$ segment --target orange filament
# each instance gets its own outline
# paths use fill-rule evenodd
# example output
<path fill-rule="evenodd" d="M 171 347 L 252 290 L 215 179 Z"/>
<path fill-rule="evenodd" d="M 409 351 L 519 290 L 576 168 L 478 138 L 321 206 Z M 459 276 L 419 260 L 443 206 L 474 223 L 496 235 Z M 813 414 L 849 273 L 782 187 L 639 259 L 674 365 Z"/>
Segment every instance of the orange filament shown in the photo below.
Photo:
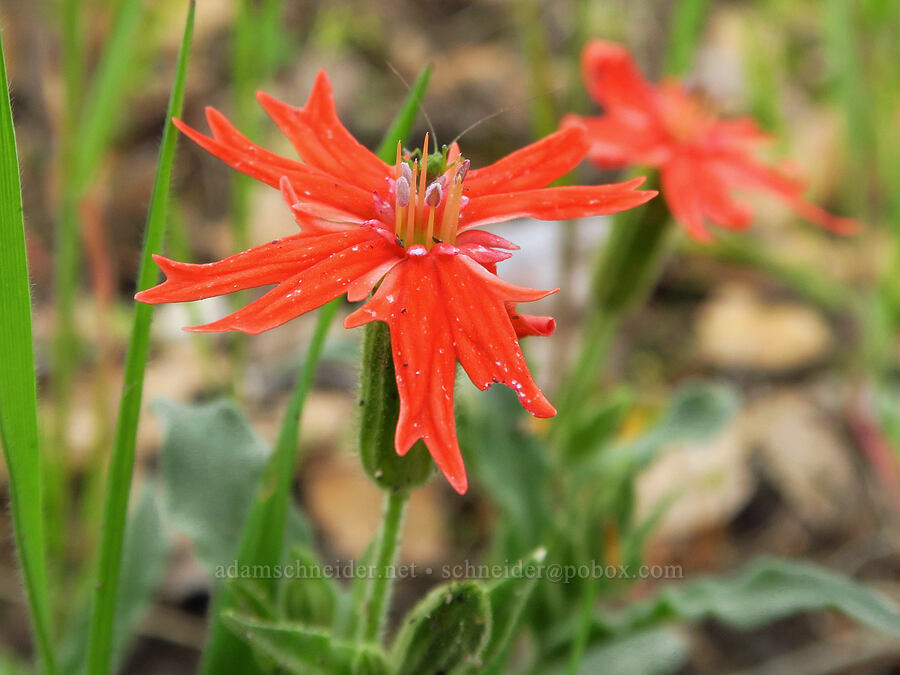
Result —
<path fill-rule="evenodd" d="M 429 135 L 427 131 L 424 138 L 422 161 L 422 170 L 420 175 L 416 201 L 417 215 L 420 215 L 424 213 L 424 196 L 426 188 L 427 174 L 427 163 L 429 143 Z"/>

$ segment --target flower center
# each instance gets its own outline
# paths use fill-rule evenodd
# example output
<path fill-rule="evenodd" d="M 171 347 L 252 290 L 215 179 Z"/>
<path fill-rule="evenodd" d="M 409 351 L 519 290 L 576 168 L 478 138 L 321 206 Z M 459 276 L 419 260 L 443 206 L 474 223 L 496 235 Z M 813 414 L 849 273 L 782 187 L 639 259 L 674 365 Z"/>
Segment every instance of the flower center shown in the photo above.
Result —
<path fill-rule="evenodd" d="M 689 93 L 679 85 L 671 83 L 663 88 L 663 114 L 669 133 L 680 143 L 688 144 L 704 140 L 715 122 L 714 109 L 714 104 L 699 91 Z"/>
<path fill-rule="evenodd" d="M 394 233 L 406 248 L 418 244 L 430 250 L 433 245 L 442 243 L 455 244 L 460 211 L 463 206 L 462 186 L 469 168 L 469 161 L 458 157 L 448 166 L 442 154 L 429 155 L 429 137 L 426 133 L 420 161 L 417 157 L 409 156 L 404 160 L 399 142 L 394 173 Z M 429 175 L 429 167 L 438 174 L 432 180 Z"/>

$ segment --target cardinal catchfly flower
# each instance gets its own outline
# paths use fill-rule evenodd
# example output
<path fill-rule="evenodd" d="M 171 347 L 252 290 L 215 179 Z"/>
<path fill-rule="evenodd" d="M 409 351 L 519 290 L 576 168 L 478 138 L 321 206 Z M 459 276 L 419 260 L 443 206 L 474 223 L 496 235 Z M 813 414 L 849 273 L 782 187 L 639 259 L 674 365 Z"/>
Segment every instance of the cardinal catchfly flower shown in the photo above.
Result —
<path fill-rule="evenodd" d="M 320 71 L 305 107 L 292 107 L 260 91 L 258 101 L 292 143 L 302 161 L 282 157 L 252 143 L 213 108 L 206 111 L 211 137 L 175 120 L 177 127 L 202 147 L 237 170 L 279 189 L 300 231 L 210 264 L 191 264 L 154 256 L 167 280 L 135 296 L 146 304 L 191 301 L 274 284 L 274 288 L 243 308 L 219 320 L 186 330 L 258 333 L 275 328 L 344 294 L 352 303 L 372 297 L 344 320 L 348 329 L 378 320 L 388 323 L 401 407 L 394 444 L 402 456 L 421 438 L 441 471 L 457 492 L 466 492 L 467 480 L 456 436 L 454 413 L 454 385 L 457 361 L 480 390 L 499 382 L 513 389 L 525 409 L 539 417 L 554 416 L 555 410 L 533 380 L 518 342 L 520 335 L 549 335 L 554 329 L 553 319 L 519 313 L 515 303 L 538 300 L 556 291 L 513 286 L 496 275 L 496 263 L 509 258 L 516 245 L 477 227 L 521 217 L 555 220 L 616 212 L 643 204 L 657 193 L 635 190 L 643 179 L 602 186 L 544 187 L 573 169 L 584 157 L 589 146 L 582 128 L 563 129 L 482 169 L 472 169 L 455 143 L 431 154 L 427 134 L 422 149 L 404 153 L 399 146 L 394 164 L 387 164 L 353 138 L 337 117 L 329 79 Z"/>
<path fill-rule="evenodd" d="M 711 106 L 699 96 L 692 95 L 677 79 L 667 79 L 655 86 L 645 80 L 628 51 L 618 44 L 597 40 L 589 43 L 582 53 L 582 74 L 588 94 L 605 109 L 601 117 L 568 116 L 563 123 L 563 129 L 581 125 L 586 129 L 591 145 L 587 158 L 601 168 L 616 168 L 631 165 L 658 167 L 660 174 L 661 190 L 672 214 L 697 240 L 709 240 L 711 236 L 706 226 L 706 220 L 728 229 L 741 230 L 751 225 L 752 209 L 734 196 L 734 191 L 765 191 L 781 199 L 802 217 L 834 233 L 849 234 L 858 228 L 856 221 L 835 216 L 803 198 L 806 185 L 787 165 L 770 165 L 758 158 L 758 149 L 769 139 L 752 118 L 719 119 L 711 111 Z"/>

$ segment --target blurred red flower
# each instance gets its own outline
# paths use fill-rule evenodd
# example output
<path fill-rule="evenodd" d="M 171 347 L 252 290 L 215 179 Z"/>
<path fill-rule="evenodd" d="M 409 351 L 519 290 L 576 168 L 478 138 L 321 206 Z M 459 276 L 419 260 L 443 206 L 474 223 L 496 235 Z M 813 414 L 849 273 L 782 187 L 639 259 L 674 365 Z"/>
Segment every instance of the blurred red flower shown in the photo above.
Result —
<path fill-rule="evenodd" d="M 582 72 L 585 85 L 591 97 L 605 109 L 600 117 L 569 116 L 563 120 L 563 128 L 585 128 L 592 145 L 587 156 L 600 168 L 615 168 L 631 165 L 649 165 L 659 168 L 662 192 L 672 214 L 697 240 L 711 240 L 705 224 L 706 219 L 726 229 L 741 230 L 750 226 L 752 209 L 734 197 L 735 190 L 762 190 L 779 197 L 802 217 L 838 234 L 850 234 L 858 229 L 857 221 L 832 215 L 802 197 L 807 185 L 782 166 L 770 166 L 757 157 L 757 149 L 768 139 L 751 117 L 721 120 L 711 114 L 700 98 L 691 96 L 678 81 L 669 79 L 654 87 L 644 79 L 628 51 L 618 44 L 597 40 L 589 43 L 582 53 Z"/>
<path fill-rule="evenodd" d="M 259 92 L 260 103 L 292 143 L 303 162 L 276 155 L 250 142 L 215 109 L 206 109 L 211 138 L 175 119 L 178 128 L 209 152 L 241 172 L 280 189 L 301 231 L 210 264 L 189 264 L 154 256 L 167 278 L 164 283 L 135 295 L 137 300 L 148 303 L 191 301 L 272 284 L 276 287 L 242 309 L 213 323 L 186 329 L 196 331 L 240 331 L 253 334 L 272 329 L 345 293 L 350 301 L 361 301 L 377 288 L 368 302 L 345 319 L 347 329 L 380 319 L 389 325 L 401 407 L 395 440 L 397 452 L 404 455 L 420 437 L 449 483 L 462 494 L 468 485 L 456 437 L 453 402 L 456 361 L 460 362 L 474 384 L 483 390 L 498 382 L 512 388 L 527 411 L 544 418 L 556 412 L 532 379 L 518 342 L 519 335 L 549 335 L 554 329 L 553 319 L 517 313 L 514 303 L 536 300 L 554 292 L 517 287 L 498 278 L 495 264 L 510 257 L 516 245 L 474 227 L 524 217 L 554 220 L 613 213 L 645 203 L 657 193 L 635 190 L 644 178 L 613 185 L 543 188 L 565 174 L 584 158 L 588 145 L 582 128 L 561 130 L 482 169 L 470 170 L 455 144 L 442 154 L 428 154 L 428 136 L 421 155 L 397 153 L 396 164 L 388 165 L 356 141 L 337 118 L 328 76 L 320 71 L 305 107 L 295 108 Z"/>

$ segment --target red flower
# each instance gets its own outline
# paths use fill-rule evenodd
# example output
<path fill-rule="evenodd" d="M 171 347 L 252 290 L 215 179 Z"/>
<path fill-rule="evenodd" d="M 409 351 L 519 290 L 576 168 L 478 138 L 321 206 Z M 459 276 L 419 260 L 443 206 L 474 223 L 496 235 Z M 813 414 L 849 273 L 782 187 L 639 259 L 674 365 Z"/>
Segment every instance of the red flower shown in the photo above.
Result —
<path fill-rule="evenodd" d="M 757 158 L 756 151 L 767 138 L 752 118 L 721 120 L 712 115 L 698 98 L 692 97 L 678 81 L 668 80 L 655 87 L 644 79 L 626 49 L 617 44 L 597 40 L 588 44 L 582 54 L 582 69 L 585 85 L 591 97 L 604 107 L 604 115 L 592 118 L 566 117 L 562 128 L 585 127 L 591 144 L 588 157 L 601 168 L 614 168 L 633 164 L 659 167 L 662 191 L 672 214 L 698 241 L 712 238 L 705 226 L 705 218 L 727 229 L 740 230 L 750 226 L 752 209 L 732 196 L 735 190 L 763 190 L 780 197 L 801 216 L 835 233 L 848 235 L 859 227 L 855 221 L 834 216 L 802 198 L 806 185 L 781 167 L 769 166 Z"/>
<path fill-rule="evenodd" d="M 293 144 L 304 163 L 279 156 L 251 143 L 214 109 L 206 109 L 212 136 L 205 136 L 176 119 L 175 124 L 195 142 L 239 171 L 281 190 L 301 232 L 209 264 L 189 264 L 154 256 L 167 278 L 164 283 L 135 295 L 140 302 L 157 303 L 189 301 L 272 284 L 276 287 L 242 309 L 218 321 L 187 330 L 257 333 L 272 329 L 345 293 L 350 301 L 362 301 L 381 282 L 371 299 L 344 321 L 349 329 L 378 319 L 389 324 L 401 409 L 396 434 L 396 450 L 403 455 L 421 437 L 449 483 L 462 494 L 468 485 L 456 437 L 453 407 L 455 364 L 459 361 L 475 385 L 483 390 L 498 382 L 515 389 L 523 406 L 536 416 L 549 417 L 556 412 L 533 381 L 518 343 L 518 335 L 547 335 L 554 330 L 553 319 L 516 313 L 515 303 L 536 300 L 554 292 L 517 287 L 495 276 L 496 263 L 510 257 L 516 245 L 474 227 L 525 216 L 553 220 L 617 212 L 644 203 L 657 193 L 635 189 L 644 179 L 593 187 L 543 188 L 578 165 L 588 149 L 583 129 L 562 130 L 481 170 L 470 170 L 455 144 L 443 154 L 428 155 L 428 136 L 421 156 L 430 160 L 421 167 L 418 158 L 398 153 L 395 165 L 386 164 L 356 141 L 337 118 L 328 77 L 320 71 L 305 107 L 294 108 L 260 92 L 259 101 Z"/>

